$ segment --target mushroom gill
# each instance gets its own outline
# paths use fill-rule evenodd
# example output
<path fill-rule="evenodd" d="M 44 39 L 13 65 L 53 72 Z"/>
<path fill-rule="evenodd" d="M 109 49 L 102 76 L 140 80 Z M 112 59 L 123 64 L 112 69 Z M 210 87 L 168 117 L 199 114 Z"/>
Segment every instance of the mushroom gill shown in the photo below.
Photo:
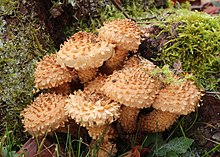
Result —
<path fill-rule="evenodd" d="M 56 55 L 54 54 L 50 54 L 52 55 L 48 55 L 44 56 L 42 60 L 37 63 L 35 73 L 35 87 L 41 89 L 45 89 L 50 88 L 57 87 L 65 83 L 70 82 L 78 77 L 78 76 L 75 70 L 73 69 L 69 69 L 64 67 L 62 68 L 56 61 Z"/>
<path fill-rule="evenodd" d="M 60 127 L 63 127 L 65 123 L 67 120 L 67 116 L 65 112 L 64 108 L 66 104 L 66 96 L 59 94 L 49 93 L 47 94 L 40 94 L 34 101 L 34 102 L 22 111 L 21 114 L 24 118 L 22 122 L 26 131 L 33 136 L 42 136 L 46 134 L 54 131 Z"/>

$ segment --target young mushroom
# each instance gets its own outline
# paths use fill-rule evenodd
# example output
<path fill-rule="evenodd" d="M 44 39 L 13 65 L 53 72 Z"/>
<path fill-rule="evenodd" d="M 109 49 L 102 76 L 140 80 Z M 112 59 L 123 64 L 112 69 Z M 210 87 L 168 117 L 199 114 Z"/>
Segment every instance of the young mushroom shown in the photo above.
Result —
<path fill-rule="evenodd" d="M 46 89 L 56 87 L 58 87 L 66 83 L 78 78 L 78 76 L 75 70 L 69 69 L 65 67 L 61 67 L 56 61 L 56 55 L 54 54 L 50 54 L 52 55 L 48 55 L 44 56 L 42 60 L 37 63 L 35 73 L 35 87 L 41 89 Z"/>
<path fill-rule="evenodd" d="M 142 66 L 136 66 L 129 68 L 125 68 L 121 70 L 117 71 L 114 71 L 112 75 L 110 75 L 106 82 L 101 89 L 107 96 L 123 105 L 121 114 L 119 120 L 119 121 L 123 128 L 125 132 L 130 133 L 132 133 L 136 131 L 137 127 L 136 128 L 137 122 L 137 116 L 139 112 L 140 109 L 150 107 L 153 103 L 155 99 L 157 94 L 159 93 L 160 85 L 161 83 L 157 80 L 150 76 L 147 70 Z"/>
<path fill-rule="evenodd" d="M 43 136 L 48 133 L 52 132 L 56 130 L 60 127 L 64 127 L 66 121 L 68 120 L 64 108 L 66 104 L 66 96 L 59 94 L 59 95 L 52 93 L 50 94 L 41 94 L 35 99 L 33 103 L 22 111 L 21 114 L 24 118 L 22 122 L 26 131 L 33 136 Z"/>
<path fill-rule="evenodd" d="M 115 44 L 116 44 L 116 51 L 110 59 L 106 61 L 104 67 L 103 67 L 107 73 L 110 73 L 122 66 L 123 61 L 124 61 L 127 56 L 129 51 L 135 51 L 137 50 L 140 43 L 141 37 L 141 32 L 140 28 L 136 25 L 136 23 L 128 19 L 118 19 L 116 20 L 111 21 L 104 23 L 104 25 L 97 31 L 99 32 L 98 37 L 110 43 Z"/>
<path fill-rule="evenodd" d="M 101 76 L 90 82 L 84 90 L 84 91 L 79 90 L 72 95 L 73 94 L 70 95 L 68 100 L 67 101 L 67 105 L 65 108 L 67 114 L 79 124 L 87 128 L 91 137 L 95 140 L 97 138 L 97 134 L 92 133 L 91 129 L 92 130 L 97 130 L 94 128 L 98 128 L 99 132 L 102 133 L 103 129 L 99 129 L 105 127 L 110 124 L 114 121 L 117 120 L 120 114 L 120 104 L 116 102 L 113 101 L 104 95 L 99 91 L 100 85 L 98 84 L 102 84 L 104 77 Z M 87 88 L 90 87 L 92 88 Z"/>
<path fill-rule="evenodd" d="M 84 32 L 78 32 L 72 36 L 61 46 L 59 51 L 57 53 L 57 62 L 63 67 L 67 66 L 76 69 L 80 78 L 80 79 L 83 83 L 92 80 L 96 76 L 96 72 L 100 66 L 102 66 L 103 62 L 107 60 L 111 57 L 115 50 L 115 45 L 109 43 L 105 41 L 102 41 L 98 40 L 96 35 L 90 33 Z"/>

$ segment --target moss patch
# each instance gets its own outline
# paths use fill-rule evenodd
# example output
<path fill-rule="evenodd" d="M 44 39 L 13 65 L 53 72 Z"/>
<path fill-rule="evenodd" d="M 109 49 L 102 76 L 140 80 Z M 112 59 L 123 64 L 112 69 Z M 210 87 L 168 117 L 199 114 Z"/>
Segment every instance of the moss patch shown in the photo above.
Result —
<path fill-rule="evenodd" d="M 7 125 L 8 130 L 14 130 L 15 139 L 15 143 L 18 144 L 25 140 L 27 135 L 22 132 L 22 125 L 20 119 L 20 111 L 32 100 L 34 95 L 32 91 L 33 89 L 33 80 L 34 82 L 33 73 L 35 68 L 35 64 L 38 59 L 46 54 L 48 49 L 53 45 L 48 35 L 44 33 L 44 28 L 40 22 L 36 18 L 35 12 L 33 12 L 33 8 L 34 4 L 30 2 L 25 2 L 23 3 L 18 1 L 4 0 L 0 2 L 0 14 L 1 16 L 0 23 L 0 88 L 1 95 L 0 96 L 0 137 L 4 132 Z"/>
<path fill-rule="evenodd" d="M 220 45 L 219 47 L 220 39 L 220 17 L 213 17 L 209 15 L 202 13 L 197 12 L 193 12 L 186 10 L 179 10 L 174 14 L 167 18 L 168 25 L 164 25 L 163 29 L 169 33 L 169 39 L 164 48 L 159 58 L 166 64 L 173 65 L 175 62 L 180 61 L 182 65 L 182 69 L 187 72 L 193 73 L 198 79 L 198 83 L 204 86 L 208 90 L 217 90 L 218 84 L 220 80 L 220 69 L 216 67 L 220 67 Z M 172 26 L 178 23 L 177 29 L 172 30 Z"/>

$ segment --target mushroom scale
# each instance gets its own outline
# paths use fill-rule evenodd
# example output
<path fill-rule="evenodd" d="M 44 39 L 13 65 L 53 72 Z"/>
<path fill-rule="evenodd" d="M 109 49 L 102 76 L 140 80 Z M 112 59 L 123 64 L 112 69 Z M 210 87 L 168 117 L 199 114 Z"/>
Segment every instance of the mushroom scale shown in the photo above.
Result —
<path fill-rule="evenodd" d="M 191 112 L 195 111 L 195 109 L 199 104 L 200 99 L 202 95 L 201 91 L 200 91 L 194 83 L 193 81 L 187 80 L 183 82 L 181 82 L 177 85 L 168 85 L 160 91 L 158 96 L 152 106 L 156 109 L 182 115 L 186 115 L 190 113 Z"/>
<path fill-rule="evenodd" d="M 119 116 L 119 120 L 118 120 L 122 127 L 124 132 L 129 133 L 127 134 L 134 133 L 137 131 L 137 122 L 138 116 L 140 109 L 134 107 L 122 106 L 120 118 Z"/>
<path fill-rule="evenodd" d="M 144 115 L 140 116 L 139 120 L 140 130 L 143 132 L 152 132 L 152 133 L 165 131 L 167 129 L 174 123 L 179 116 L 179 115 L 173 113 L 161 111 L 159 110 L 153 110 L 153 111 L 146 115 Z"/>
<path fill-rule="evenodd" d="M 26 131 L 33 136 L 42 136 L 46 134 L 47 133 L 54 131 L 60 127 L 63 127 L 65 123 L 67 120 L 67 116 L 65 112 L 64 108 L 66 104 L 66 96 L 59 94 L 50 93 L 46 94 L 41 94 L 35 99 L 33 103 L 22 111 L 21 114 L 24 118 L 22 122 Z"/>
<path fill-rule="evenodd" d="M 63 69 L 56 61 L 56 55 L 54 54 L 50 54 L 52 55 L 48 55 L 44 56 L 42 60 L 37 63 L 35 73 L 35 86 L 36 88 L 45 89 L 50 88 L 57 87 L 67 82 L 70 82 L 78 77 L 78 76 L 75 70 L 71 70 L 64 67 Z"/>

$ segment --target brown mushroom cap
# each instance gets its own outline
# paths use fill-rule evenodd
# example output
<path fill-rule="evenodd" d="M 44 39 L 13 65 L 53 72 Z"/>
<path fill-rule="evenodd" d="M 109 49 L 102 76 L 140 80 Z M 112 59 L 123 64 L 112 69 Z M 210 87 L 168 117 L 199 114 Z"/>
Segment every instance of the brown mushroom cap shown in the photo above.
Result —
<path fill-rule="evenodd" d="M 129 19 L 118 19 L 116 20 L 115 20 L 104 23 L 104 27 L 103 25 L 98 31 L 99 32 L 98 37 L 110 43 L 116 44 L 118 49 L 123 49 L 129 51 L 133 51 L 137 50 L 140 43 L 141 37 L 141 32 L 140 28 L 136 25 L 137 24 Z"/>
<path fill-rule="evenodd" d="M 57 95 L 53 93 L 51 94 L 42 94 L 37 97 L 31 105 L 24 109 L 21 113 L 21 115 L 25 118 L 21 121 L 24 125 L 25 130 L 33 136 L 37 135 L 38 136 L 42 136 L 46 134 L 47 133 L 54 131 L 58 128 L 64 126 L 64 124 L 67 120 L 67 116 L 65 113 L 64 107 L 66 103 L 65 100 L 66 100 L 66 96 L 61 95 Z"/>
<path fill-rule="evenodd" d="M 97 126 L 111 123 L 116 120 L 119 116 L 120 112 L 120 106 L 118 103 L 114 102 L 108 98 L 98 94 L 90 95 L 86 94 L 79 90 L 80 91 L 78 91 L 74 93 L 76 95 L 70 95 L 68 101 L 67 99 L 67 104 L 65 108 L 67 114 L 78 123 L 83 126 L 87 127 L 91 127 L 95 125 L 97 125 Z"/>
<path fill-rule="evenodd" d="M 139 66 L 138 67 L 126 68 L 118 71 L 114 71 L 113 74 L 108 77 L 105 84 L 104 85 L 101 89 L 104 93 L 105 94 L 115 101 L 116 101 L 127 106 L 139 108 L 150 107 L 151 105 L 154 101 L 159 91 L 160 86 L 160 82 L 150 76 L 147 71 L 143 67 Z"/>
<path fill-rule="evenodd" d="M 139 124 L 142 132 L 161 132 L 166 130 L 167 129 L 175 122 L 179 115 L 173 113 L 160 111 L 161 110 L 155 110 L 153 111 L 147 115 L 143 116 L 145 115 L 140 116 L 139 120 Z"/>
<path fill-rule="evenodd" d="M 178 85 L 173 85 L 175 84 L 168 85 L 160 91 L 158 96 L 152 106 L 156 109 L 182 115 L 186 115 L 190 113 L 191 112 L 195 111 L 195 109 L 199 104 L 200 99 L 202 95 L 201 92 L 196 86 L 193 81 L 188 80 L 183 82 L 178 83 Z"/>
<path fill-rule="evenodd" d="M 73 80 L 71 79 L 76 79 L 78 76 L 75 70 L 70 70 L 64 67 L 63 69 L 56 61 L 56 55 L 54 54 L 50 54 L 52 55 L 48 55 L 44 56 L 42 60 L 38 62 L 36 67 L 35 74 L 35 85 L 37 88 L 44 89 L 50 88 L 57 87 L 67 82 L 71 82 Z"/>
<path fill-rule="evenodd" d="M 67 66 L 79 70 L 79 69 L 84 70 L 100 67 L 103 63 L 105 61 L 111 57 L 114 52 L 115 45 L 107 43 L 108 42 L 102 41 L 98 41 L 96 36 L 93 34 L 85 32 L 78 32 L 72 36 L 62 45 L 60 49 L 57 53 L 57 60 L 59 64 L 63 67 L 63 66 Z"/>

